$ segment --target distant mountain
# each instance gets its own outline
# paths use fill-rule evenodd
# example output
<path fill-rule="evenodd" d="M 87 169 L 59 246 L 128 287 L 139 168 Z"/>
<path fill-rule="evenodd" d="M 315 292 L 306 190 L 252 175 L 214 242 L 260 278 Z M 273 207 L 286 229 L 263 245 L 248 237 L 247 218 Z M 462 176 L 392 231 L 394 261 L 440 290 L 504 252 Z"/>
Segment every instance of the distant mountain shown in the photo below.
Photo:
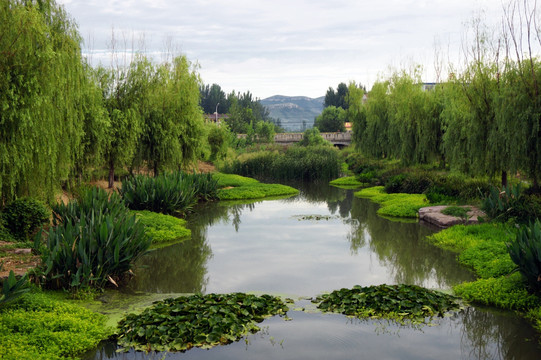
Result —
<path fill-rule="evenodd" d="M 280 119 L 282 127 L 288 131 L 304 131 L 305 129 L 313 127 L 314 119 L 323 111 L 324 96 L 317 98 L 312 98 L 301 96 L 290 97 L 286 96 L 277 95 L 265 99 L 259 100 L 261 104 L 268 108 L 271 117 L 275 119 Z"/>

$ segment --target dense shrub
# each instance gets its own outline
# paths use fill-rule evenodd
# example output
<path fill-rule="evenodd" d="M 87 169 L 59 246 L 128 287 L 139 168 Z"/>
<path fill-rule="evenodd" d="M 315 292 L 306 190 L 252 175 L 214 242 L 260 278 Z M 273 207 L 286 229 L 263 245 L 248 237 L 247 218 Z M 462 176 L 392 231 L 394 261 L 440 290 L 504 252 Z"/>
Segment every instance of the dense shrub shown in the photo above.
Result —
<path fill-rule="evenodd" d="M 216 198 L 218 186 L 217 181 L 213 179 L 211 174 L 188 174 L 180 172 L 165 173 L 155 177 L 140 175 L 125 179 L 122 183 L 122 187 L 120 192 L 124 201 L 130 209 L 137 210 L 147 210 L 169 214 L 183 214 L 190 211 L 199 198 L 207 200 Z"/>
<path fill-rule="evenodd" d="M 263 179 L 280 180 L 289 180 L 312 181 L 322 180 L 327 181 L 338 177 L 340 170 L 340 165 L 338 157 L 338 151 L 332 147 L 322 146 L 310 146 L 306 147 L 298 146 L 292 146 L 283 153 L 276 151 L 265 151 L 247 154 L 243 155 L 222 169 L 225 172 Z"/>
<path fill-rule="evenodd" d="M 45 237 L 43 232 L 36 239 L 36 244 L 41 244 L 42 239 L 46 237 L 46 246 L 42 250 L 42 271 L 43 279 L 47 285 L 56 288 L 79 288 L 94 287 L 101 288 L 109 281 L 117 279 L 130 269 L 133 261 L 149 248 L 150 238 L 145 235 L 144 225 L 136 221 L 136 217 L 122 202 L 117 194 L 113 193 L 108 201 L 108 195 L 104 190 L 94 188 L 78 200 L 65 205 L 61 204 L 55 207 L 54 227 L 50 229 Z"/>
<path fill-rule="evenodd" d="M 50 212 L 46 206 L 40 201 L 33 198 L 26 197 L 15 200 L 6 206 L 3 212 L 3 216 L 7 227 L 15 239 L 23 241 L 35 232 L 37 228 L 49 221 Z"/>
<path fill-rule="evenodd" d="M 11 233 L 7 228 L 5 224 L 5 221 L 2 213 L 0 213 L 0 240 L 2 241 L 6 241 L 11 242 L 15 241 L 15 239 Z"/>
<path fill-rule="evenodd" d="M 522 191 L 520 185 L 515 185 L 506 187 L 501 190 L 493 186 L 483 200 L 482 205 L 483 211 L 492 219 L 505 222 L 510 219 L 520 223 L 525 223 L 536 220 L 541 214 L 541 198 L 535 195 L 525 195 Z"/>
<path fill-rule="evenodd" d="M 519 230 L 514 241 L 510 242 L 508 245 L 509 253 L 513 262 L 517 265 L 518 269 L 524 276 L 532 288 L 537 291 L 541 290 L 541 222 L 538 220 L 527 226 L 522 226 Z"/>

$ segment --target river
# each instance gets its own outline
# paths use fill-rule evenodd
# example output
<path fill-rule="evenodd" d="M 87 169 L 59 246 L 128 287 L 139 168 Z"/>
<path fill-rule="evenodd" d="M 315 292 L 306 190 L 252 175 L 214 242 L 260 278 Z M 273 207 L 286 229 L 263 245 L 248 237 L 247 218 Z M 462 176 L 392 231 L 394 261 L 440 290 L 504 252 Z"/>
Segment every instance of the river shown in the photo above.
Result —
<path fill-rule="evenodd" d="M 435 326 L 414 327 L 398 325 L 387 321 L 351 319 L 337 314 L 323 314 L 313 311 L 309 299 L 322 293 L 345 287 L 405 283 L 446 291 L 456 284 L 474 279 L 471 273 L 457 263 L 455 254 L 437 248 L 427 243 L 425 237 L 434 231 L 415 222 L 390 221 L 376 215 L 377 205 L 365 199 L 354 198 L 353 191 L 321 185 L 300 186 L 302 194 L 287 199 L 240 203 L 210 203 L 199 206 L 188 220 L 192 233 L 192 239 L 183 243 L 152 251 L 139 260 L 135 277 L 127 291 L 160 294 L 251 292 L 287 296 L 297 301 L 288 314 L 292 321 L 279 317 L 269 318 L 260 324 L 263 330 L 238 342 L 208 350 L 192 349 L 184 353 L 148 354 L 134 352 L 116 353 L 114 345 L 107 343 L 84 357 L 90 359 L 350 359 L 541 359 L 539 336 L 527 322 L 513 314 L 488 308 L 468 307 L 463 311 L 435 321 Z"/>

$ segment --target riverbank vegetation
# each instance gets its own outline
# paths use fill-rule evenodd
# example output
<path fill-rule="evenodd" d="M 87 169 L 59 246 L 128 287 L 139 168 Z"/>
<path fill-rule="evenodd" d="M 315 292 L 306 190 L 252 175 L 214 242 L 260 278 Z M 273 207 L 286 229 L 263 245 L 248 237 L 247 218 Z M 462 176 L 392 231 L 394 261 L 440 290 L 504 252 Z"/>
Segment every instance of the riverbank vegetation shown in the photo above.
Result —
<path fill-rule="evenodd" d="M 385 192 L 383 186 L 374 187 L 363 189 L 355 193 L 355 196 L 364 198 L 368 198 L 381 205 L 377 212 L 379 215 L 391 217 L 396 217 L 417 218 L 419 209 L 428 205 L 427 197 L 423 194 L 417 194 L 397 193 L 389 194 Z"/>
<path fill-rule="evenodd" d="M 35 290 L 23 296 L 16 302 L 0 308 L 0 353 L 0 357 L 7 360 L 34 359 L 73 359 L 82 353 L 95 347 L 102 340 L 112 334 L 113 330 L 105 325 L 106 320 L 104 316 L 60 299 L 60 297 Z"/>
<path fill-rule="evenodd" d="M 233 200 L 254 199 L 258 199 L 270 197 L 279 197 L 295 195 L 299 193 L 298 190 L 286 185 L 278 184 L 267 184 L 261 183 L 255 179 L 233 174 L 223 174 L 219 173 L 213 175 L 217 182 L 222 188 L 218 190 L 217 195 L 220 200 Z"/>
<path fill-rule="evenodd" d="M 252 151 L 247 149 L 235 158 L 219 164 L 219 168 L 222 172 L 268 180 L 281 181 L 329 181 L 338 177 L 340 172 L 340 164 L 338 154 L 338 150 L 334 148 L 322 138 L 317 131 L 307 130 L 307 137 L 302 140 L 313 141 L 306 143 L 301 143 L 288 147 L 277 146 L 261 150 L 257 148 Z"/>
<path fill-rule="evenodd" d="M 515 248 L 516 239 L 521 231 L 510 225 L 499 223 L 489 223 L 478 225 L 457 225 L 432 235 L 428 237 L 428 241 L 442 248 L 457 252 L 459 262 L 472 269 L 479 278 L 475 281 L 461 284 L 454 287 L 455 293 L 470 302 L 493 306 L 508 310 L 516 311 L 533 320 L 537 328 L 541 330 L 541 298 L 538 291 L 533 287 L 528 285 L 528 277 L 521 272 L 516 271 L 519 259 L 525 259 L 523 255 L 516 257 L 510 249 Z M 533 284 L 538 283 L 539 268 L 534 266 L 532 270 L 537 273 Z M 534 265 L 537 261 L 533 260 L 528 266 Z"/>

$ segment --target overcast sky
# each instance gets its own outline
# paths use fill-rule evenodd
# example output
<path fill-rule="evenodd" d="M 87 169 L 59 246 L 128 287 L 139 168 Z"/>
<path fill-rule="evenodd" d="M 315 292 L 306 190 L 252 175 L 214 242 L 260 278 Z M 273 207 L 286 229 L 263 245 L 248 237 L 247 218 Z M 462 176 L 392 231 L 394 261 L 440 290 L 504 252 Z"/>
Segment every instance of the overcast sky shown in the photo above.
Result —
<path fill-rule="evenodd" d="M 251 91 L 258 99 L 278 95 L 319 97 L 324 95 L 329 86 L 335 87 L 341 82 L 357 81 L 370 87 L 379 76 L 388 73 L 389 67 L 406 68 L 416 63 L 423 66 L 423 81 L 431 82 L 435 81 L 434 64 L 435 43 L 439 43 L 445 58 L 457 61 L 466 23 L 483 9 L 489 22 L 496 21 L 501 11 L 501 0 L 268 0 L 232 0 L 228 1 L 206 0 L 58 0 L 78 24 L 80 33 L 84 40 L 84 52 L 92 54 L 92 62 L 110 66 L 111 33 L 114 27 L 117 39 L 127 38 L 127 47 L 131 48 L 133 38 L 136 48 L 140 48 L 140 39 L 144 37 L 145 51 L 159 61 L 161 57 L 159 52 L 173 48 L 200 65 L 199 72 L 205 84 L 217 83 L 226 91 Z M 116 48 L 125 48 L 121 42 Z"/>

